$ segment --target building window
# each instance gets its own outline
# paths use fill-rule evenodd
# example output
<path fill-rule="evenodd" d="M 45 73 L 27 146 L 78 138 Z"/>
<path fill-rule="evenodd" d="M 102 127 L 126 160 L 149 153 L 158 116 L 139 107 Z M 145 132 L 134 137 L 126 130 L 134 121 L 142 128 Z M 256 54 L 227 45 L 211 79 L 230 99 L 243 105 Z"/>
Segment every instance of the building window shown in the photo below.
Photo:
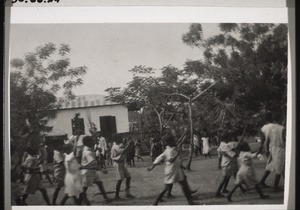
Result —
<path fill-rule="evenodd" d="M 71 120 L 72 128 L 72 134 L 74 135 L 76 130 L 79 130 L 81 135 L 85 134 L 85 132 L 84 119 L 82 118 L 75 118 Z"/>

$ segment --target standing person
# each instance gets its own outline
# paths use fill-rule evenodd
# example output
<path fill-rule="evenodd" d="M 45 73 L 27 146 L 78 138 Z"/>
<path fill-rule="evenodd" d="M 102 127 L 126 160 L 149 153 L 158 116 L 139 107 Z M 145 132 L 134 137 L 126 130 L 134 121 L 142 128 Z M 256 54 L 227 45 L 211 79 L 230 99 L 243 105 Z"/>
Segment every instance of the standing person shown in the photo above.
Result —
<path fill-rule="evenodd" d="M 134 198 L 133 197 L 130 192 L 130 188 L 131 176 L 127 169 L 125 162 L 128 152 L 129 148 L 132 147 L 132 143 L 133 144 L 131 140 L 127 142 L 127 143 L 124 147 L 122 138 L 118 135 L 116 133 L 113 137 L 113 139 L 114 143 L 111 150 L 111 157 L 114 163 L 113 162 L 114 169 L 115 167 L 117 181 L 115 199 L 117 200 L 121 199 L 119 195 L 120 190 L 122 182 L 122 180 L 126 179 L 126 186 L 125 190 L 126 194 L 126 197 L 130 198 Z"/>
<path fill-rule="evenodd" d="M 286 134 L 285 127 L 279 124 L 279 114 L 275 113 L 267 112 L 265 117 L 266 117 L 267 124 L 261 128 L 261 134 L 262 144 L 260 150 L 262 149 L 264 141 L 266 144 L 266 154 L 268 158 L 266 169 L 264 174 L 259 183 L 263 187 L 268 187 L 265 182 L 271 171 L 275 173 L 274 190 L 277 191 L 282 191 L 279 187 L 279 182 L 282 174 L 284 177 L 285 159 L 285 148 Z"/>
<path fill-rule="evenodd" d="M 172 187 L 174 183 L 178 183 L 182 186 L 182 190 L 187 200 L 189 205 L 193 205 L 196 204 L 192 201 L 192 197 L 186 180 L 185 175 L 181 167 L 182 161 L 180 160 L 179 153 L 176 149 L 176 142 L 174 136 L 170 135 L 165 138 L 165 141 L 166 149 L 161 155 L 157 157 L 150 168 L 148 168 L 148 171 L 151 171 L 155 166 L 160 164 L 160 162 L 164 161 L 165 163 L 165 181 L 164 179 L 165 187 L 163 191 L 162 191 L 156 199 L 154 203 L 154 205 L 158 205 L 158 204 L 162 199 L 163 197 Z"/>
<path fill-rule="evenodd" d="M 193 142 L 195 154 L 197 156 L 201 154 L 200 149 L 200 142 L 198 136 L 195 134 L 194 133 Z"/>
<path fill-rule="evenodd" d="M 28 196 L 28 194 L 35 194 L 36 191 L 39 190 L 47 204 L 47 205 L 51 205 L 47 192 L 47 190 L 42 186 L 41 181 L 42 180 L 40 172 L 38 156 L 38 149 L 35 149 L 31 147 L 28 147 L 26 151 L 27 152 L 27 156 L 23 163 L 21 167 L 25 170 L 26 175 L 25 176 L 25 187 L 23 191 L 23 194 L 20 198 L 20 205 L 27 205 L 26 200 Z"/>
<path fill-rule="evenodd" d="M 211 148 L 210 147 L 210 142 L 209 138 L 207 134 L 207 130 L 205 129 L 203 130 L 202 139 L 201 137 L 203 147 L 202 148 L 202 152 L 206 159 L 208 155 L 209 158 L 211 158 L 210 153 Z"/>
<path fill-rule="evenodd" d="M 163 151 L 163 147 L 161 142 L 160 139 L 154 139 L 152 145 L 153 143 L 152 148 L 152 161 L 154 161 Z"/>
<path fill-rule="evenodd" d="M 98 147 L 101 148 L 100 157 L 100 167 L 105 168 L 106 168 L 105 159 L 106 159 L 107 147 L 107 143 L 105 138 L 100 132 L 99 135 Z"/>
<path fill-rule="evenodd" d="M 240 164 L 240 167 L 237 173 L 236 185 L 234 187 L 229 194 L 228 193 L 227 200 L 232 203 L 232 196 L 234 192 L 238 187 L 242 187 L 242 185 L 244 185 L 248 188 L 254 186 L 256 191 L 257 191 L 260 196 L 261 199 L 266 199 L 271 197 L 267 195 L 264 195 L 259 186 L 255 171 L 253 166 L 252 159 L 257 157 L 260 151 L 259 149 L 256 153 L 251 153 L 250 148 L 248 143 L 244 142 L 240 142 L 238 147 L 239 147 L 240 152 L 241 151 L 239 155 L 238 160 Z"/>
<path fill-rule="evenodd" d="M 108 142 L 107 147 L 107 151 L 106 155 L 107 165 L 113 165 L 113 162 L 111 158 L 111 150 L 112 146 L 111 142 Z"/>
<path fill-rule="evenodd" d="M 74 133 L 74 140 L 73 138 L 74 143 L 76 146 L 76 153 L 75 155 L 79 163 L 81 163 L 82 155 L 83 150 L 84 146 L 82 141 L 84 136 L 80 134 L 82 133 L 81 132 L 80 130 L 76 130 Z"/>
<path fill-rule="evenodd" d="M 65 159 L 64 163 L 66 169 L 66 173 L 64 181 L 65 187 L 65 195 L 61 201 L 60 205 L 64 205 L 66 201 L 67 201 L 69 197 L 72 197 L 76 205 L 79 205 L 79 201 L 78 199 L 80 194 L 83 190 L 81 177 L 80 166 L 75 156 L 76 149 L 73 145 L 69 144 L 64 145 Z"/>
<path fill-rule="evenodd" d="M 65 170 L 64 160 L 63 145 L 65 144 L 60 144 L 54 145 L 54 153 L 53 158 L 54 162 L 53 163 L 54 183 L 56 184 L 56 188 L 53 194 L 52 203 L 52 205 L 56 205 L 56 201 L 58 196 L 61 189 L 64 185 L 64 180 L 66 171 Z"/>
<path fill-rule="evenodd" d="M 129 147 L 126 160 L 127 164 L 128 165 L 132 167 L 136 166 L 135 165 L 135 159 L 134 161 L 135 153 L 135 148 L 133 144 L 131 147 Z M 129 136 L 129 141 L 131 141 L 131 139 Z"/>
<path fill-rule="evenodd" d="M 104 188 L 103 183 L 100 178 L 100 175 L 97 170 L 98 170 L 98 166 L 94 149 L 95 144 L 94 140 L 92 136 L 85 136 L 82 141 L 84 146 L 83 152 L 82 155 L 81 168 L 80 166 L 82 178 L 83 193 L 80 193 L 79 199 L 79 203 L 85 202 L 85 204 L 90 205 L 90 203 L 87 197 L 86 192 L 88 189 L 88 187 L 90 187 L 95 183 L 98 187 L 100 192 L 104 198 L 107 204 L 108 203 L 112 201 L 112 200 L 108 198 L 108 197 Z M 106 173 L 106 170 L 101 172 Z"/>
<path fill-rule="evenodd" d="M 134 147 L 135 145 L 135 156 L 137 157 L 137 161 L 142 160 L 143 162 L 143 158 L 141 156 L 142 147 L 141 146 L 141 141 L 138 137 L 137 142 L 136 140 Z"/>

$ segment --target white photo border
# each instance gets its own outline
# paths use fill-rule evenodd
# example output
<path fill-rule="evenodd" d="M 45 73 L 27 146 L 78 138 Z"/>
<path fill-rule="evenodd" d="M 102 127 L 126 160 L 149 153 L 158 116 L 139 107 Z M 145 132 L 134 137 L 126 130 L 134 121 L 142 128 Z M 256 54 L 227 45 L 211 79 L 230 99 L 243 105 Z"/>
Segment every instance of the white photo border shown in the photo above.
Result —
<path fill-rule="evenodd" d="M 70 7 L 12 7 L 10 13 L 10 24 L 48 24 L 89 23 L 191 23 L 195 22 L 202 23 L 225 23 L 229 22 L 240 23 L 284 23 L 288 24 L 289 20 L 288 8 L 252 7 L 203 7 L 181 6 L 128 6 L 124 7 L 112 6 L 93 6 L 79 7 L 74 6 Z M 287 137 L 286 150 L 291 152 L 286 152 L 286 157 L 285 186 L 289 186 L 284 193 L 284 205 L 243 205 L 242 208 L 271 209 L 287 209 L 289 203 L 295 202 L 295 195 L 290 194 L 289 188 L 295 183 L 295 176 L 291 173 L 295 172 L 295 110 L 295 57 L 294 53 L 295 47 L 292 52 L 290 47 L 294 45 L 294 40 L 290 40 L 293 35 L 289 34 L 295 32 L 291 30 L 291 25 L 289 24 L 288 72 L 287 130 Z M 6 71 L 5 80 L 6 84 L 5 109 L 5 143 L 5 171 L 9 171 L 10 161 L 8 140 L 10 135 L 9 127 L 10 123 L 9 116 L 9 78 L 8 74 L 9 70 L 9 57 L 5 56 Z M 180 209 L 184 208 L 211 209 L 240 209 L 241 205 L 211 205 L 207 206 L 163 206 L 164 209 Z M 42 206 L 13 206 L 12 209 L 40 209 Z M 152 206 L 129 206 L 126 208 L 137 209 L 152 209 Z M 74 206 L 54 207 L 57 209 L 82 209 L 83 207 Z M 10 174 L 5 172 L 6 188 L 10 185 Z M 104 209 L 119 209 L 124 207 L 116 206 L 101 206 Z M 5 200 L 10 202 L 10 195 L 9 190 L 5 194 Z M 98 209 L 100 206 L 90 206 L 83 208 L 94 209 Z M 5 43 L 6 56 L 8 51 L 9 44 Z M 43 206 L 42 208 L 49 209 L 54 206 Z M 6 35 L 6 42 L 10 39 Z"/>

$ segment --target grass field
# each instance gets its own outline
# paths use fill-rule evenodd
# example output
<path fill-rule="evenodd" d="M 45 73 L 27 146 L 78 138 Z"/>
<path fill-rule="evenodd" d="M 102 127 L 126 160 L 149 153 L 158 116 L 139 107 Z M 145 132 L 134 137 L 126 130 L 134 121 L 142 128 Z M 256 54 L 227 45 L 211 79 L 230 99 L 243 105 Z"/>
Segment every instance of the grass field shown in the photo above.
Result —
<path fill-rule="evenodd" d="M 192 163 L 192 171 L 186 172 L 190 186 L 198 191 L 195 195 L 195 201 L 203 205 L 227 205 L 229 204 L 225 198 L 218 198 L 214 197 L 215 192 L 222 178 L 222 171 L 218 169 L 217 164 L 218 161 L 217 156 L 213 155 L 211 159 L 205 159 L 202 157 L 195 158 Z M 129 167 L 129 170 L 132 176 L 132 186 L 131 191 L 135 198 L 133 199 L 125 199 L 121 201 L 114 201 L 108 205 L 151 205 L 156 196 L 160 193 L 163 188 L 163 180 L 164 176 L 163 171 L 163 165 L 158 166 L 150 172 L 147 172 L 147 167 L 151 165 L 150 157 L 144 157 L 144 162 L 137 162 L 134 168 Z M 234 202 L 232 204 L 283 204 L 283 192 L 275 192 L 271 189 L 264 189 L 265 193 L 271 196 L 271 199 L 265 200 L 261 200 L 254 190 L 242 194 L 238 189 L 235 193 L 232 198 Z M 109 165 L 108 170 L 108 174 L 104 174 L 102 179 L 106 190 L 110 198 L 114 198 L 114 191 L 116 182 L 113 168 Z M 186 205 L 187 203 L 181 191 L 180 187 L 176 184 L 173 188 L 174 199 L 165 199 L 165 202 L 160 203 L 160 205 Z M 105 205 L 103 197 L 99 194 L 96 186 L 95 185 L 87 190 L 88 197 L 93 205 Z M 37 191 L 35 195 L 29 195 L 27 202 L 30 205 L 46 205 L 40 193 Z M 267 161 L 258 159 L 254 161 L 258 179 L 262 176 Z M 51 201 L 55 187 L 51 186 L 44 178 L 43 183 L 47 190 Z M 267 185 L 273 185 L 274 176 L 272 173 L 267 180 Z M 120 196 L 124 198 L 124 193 L 125 183 L 122 184 Z M 59 203 L 63 195 L 64 189 L 61 189 L 57 203 Z M 228 187 L 229 191 L 233 186 L 235 180 L 231 179 Z M 69 199 L 65 205 L 74 205 L 72 199 Z M 281 179 L 280 186 L 283 186 L 283 179 Z"/>

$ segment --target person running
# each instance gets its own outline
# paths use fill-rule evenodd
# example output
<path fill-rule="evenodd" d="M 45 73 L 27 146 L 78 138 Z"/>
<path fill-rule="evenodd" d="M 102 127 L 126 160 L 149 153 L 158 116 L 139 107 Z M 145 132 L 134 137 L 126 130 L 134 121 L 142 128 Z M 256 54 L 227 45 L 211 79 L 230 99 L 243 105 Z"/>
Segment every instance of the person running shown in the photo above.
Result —
<path fill-rule="evenodd" d="M 265 172 L 259 183 L 263 187 L 268 187 L 265 182 L 270 173 L 273 172 L 275 173 L 274 190 L 277 191 L 283 191 L 279 187 L 279 182 L 282 174 L 284 177 L 285 161 L 285 148 L 286 134 L 285 127 L 279 124 L 280 117 L 278 113 L 267 112 L 265 117 L 267 122 L 261 129 L 261 138 L 262 142 L 260 150 L 261 150 L 265 141 L 266 145 L 266 154 L 268 158 L 266 167 Z"/>
<path fill-rule="evenodd" d="M 48 166 L 47 157 L 46 144 L 45 146 L 42 142 L 40 145 L 39 154 L 40 164 L 41 162 L 40 166 L 41 174 L 45 176 L 50 184 L 51 185 L 53 185 L 52 181 L 49 175 L 49 171 Z"/>
<path fill-rule="evenodd" d="M 160 162 L 164 161 L 165 163 L 165 179 L 164 181 L 165 185 L 164 189 L 155 200 L 154 205 L 158 205 L 158 204 L 162 199 L 163 197 L 172 187 L 174 183 L 178 183 L 182 186 L 182 190 L 187 200 L 189 205 L 193 205 L 197 204 L 193 201 L 185 176 L 181 167 L 182 162 L 179 156 L 179 153 L 176 148 L 176 142 L 174 136 L 170 135 L 165 138 L 165 142 L 166 148 L 164 152 L 159 156 L 156 158 L 151 167 L 146 170 L 150 171 L 152 170 L 156 167 L 155 166 L 160 164 Z"/>
<path fill-rule="evenodd" d="M 98 186 L 100 192 L 104 198 L 106 202 L 106 203 L 110 203 L 112 200 L 108 198 L 108 197 L 104 188 L 103 183 L 100 178 L 100 176 L 97 170 L 99 169 L 98 166 L 94 149 L 95 142 L 92 136 L 85 136 L 82 140 L 84 147 L 82 154 L 81 169 L 82 180 L 83 192 L 81 192 L 79 197 L 79 201 L 80 205 L 83 201 L 86 205 L 91 205 L 90 202 L 87 197 L 86 192 L 90 186 L 91 187 L 94 183 Z M 106 170 L 101 172 L 106 173 Z"/>
<path fill-rule="evenodd" d="M 60 205 L 64 205 L 66 201 L 67 201 L 69 197 L 72 197 L 76 205 L 79 205 L 79 199 L 78 199 L 80 194 L 83 190 L 82 183 L 80 168 L 80 165 L 77 160 L 75 156 L 76 151 L 76 147 L 70 144 L 66 144 L 64 147 L 65 156 L 65 160 L 64 162 L 66 170 L 66 173 L 64 181 L 65 189 L 65 194 L 62 200 L 61 201 Z"/>
<path fill-rule="evenodd" d="M 111 150 L 111 157 L 114 163 L 113 162 L 114 169 L 115 167 L 116 177 L 117 181 L 116 188 L 115 200 L 120 200 L 121 198 L 119 195 L 120 190 L 121 186 L 123 180 L 126 179 L 126 186 L 125 190 L 126 196 L 127 198 L 131 198 L 135 197 L 130 193 L 130 187 L 131 177 L 130 173 L 129 173 L 125 163 L 129 148 L 133 146 L 133 143 L 130 139 L 124 147 L 122 137 L 116 134 L 113 137 L 113 139 L 114 143 Z"/>
<path fill-rule="evenodd" d="M 36 191 L 39 190 L 47 204 L 47 205 L 51 205 L 47 192 L 47 190 L 42 186 L 41 182 L 42 178 L 41 177 L 39 164 L 38 153 L 38 149 L 32 148 L 33 147 L 28 147 L 26 151 L 27 152 L 27 156 L 23 163 L 21 167 L 25 170 L 26 175 L 25 176 L 25 186 L 23 191 L 23 195 L 20 198 L 20 205 L 27 205 L 26 200 L 29 194 L 35 194 Z"/>
<path fill-rule="evenodd" d="M 255 153 L 251 153 L 250 148 L 248 143 L 244 142 L 240 142 L 238 148 L 239 146 L 240 153 L 238 158 L 239 164 L 240 162 L 240 167 L 238 171 L 236 180 L 236 184 L 232 190 L 230 192 L 227 197 L 228 202 L 232 202 L 232 196 L 234 192 L 238 187 L 245 186 L 249 189 L 250 187 L 254 186 L 261 199 L 267 199 L 271 197 L 268 195 L 264 195 L 260 187 L 259 186 L 254 167 L 253 166 L 252 159 L 257 157 L 260 151 L 259 150 Z"/>
<path fill-rule="evenodd" d="M 54 150 L 53 159 L 54 159 L 53 166 L 54 171 L 53 174 L 54 178 L 54 182 L 56 185 L 55 192 L 54 190 L 52 201 L 52 205 L 56 205 L 56 201 L 58 197 L 60 191 L 63 186 L 64 188 L 64 180 L 66 171 L 65 170 L 64 159 L 64 155 L 63 150 L 64 144 L 58 143 L 60 144 L 54 145 L 53 145 Z"/>
<path fill-rule="evenodd" d="M 229 131 L 228 131 L 223 135 L 222 140 L 217 150 L 219 159 L 218 163 L 219 169 L 222 169 L 223 173 L 223 179 L 219 186 L 215 195 L 217 197 L 224 197 L 224 195 L 220 193 L 222 192 L 223 193 L 228 193 L 227 187 L 231 176 L 235 175 L 235 174 L 237 170 L 236 168 L 237 166 L 236 162 L 237 154 L 229 143 L 230 141 L 233 137 L 233 133 Z M 242 192 L 245 192 L 245 190 L 242 186 L 240 187 Z"/>

